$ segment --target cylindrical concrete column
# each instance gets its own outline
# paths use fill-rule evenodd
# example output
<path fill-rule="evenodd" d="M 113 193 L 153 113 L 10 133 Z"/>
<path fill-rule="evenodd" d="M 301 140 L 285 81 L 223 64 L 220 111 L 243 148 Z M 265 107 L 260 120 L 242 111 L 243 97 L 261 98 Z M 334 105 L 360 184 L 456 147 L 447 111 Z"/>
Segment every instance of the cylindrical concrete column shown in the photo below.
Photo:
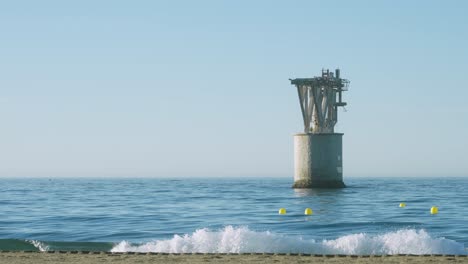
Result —
<path fill-rule="evenodd" d="M 338 133 L 322 134 L 316 134 L 308 133 L 306 134 L 298 134 L 294 135 L 294 160 L 295 164 L 294 183 L 293 188 L 311 188 L 315 187 L 328 188 L 340 188 L 344 187 L 342 172 L 342 134 Z"/>

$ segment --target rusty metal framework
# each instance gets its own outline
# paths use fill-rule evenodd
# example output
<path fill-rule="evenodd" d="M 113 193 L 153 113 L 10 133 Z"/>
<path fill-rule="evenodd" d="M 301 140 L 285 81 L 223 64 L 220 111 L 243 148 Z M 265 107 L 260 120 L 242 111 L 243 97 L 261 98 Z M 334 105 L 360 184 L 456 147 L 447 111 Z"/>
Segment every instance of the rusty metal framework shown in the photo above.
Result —
<path fill-rule="evenodd" d="M 342 101 L 342 92 L 348 90 L 349 82 L 348 80 L 340 78 L 340 70 L 336 68 L 335 73 L 326 70 L 322 70 L 322 77 L 290 79 L 291 83 L 297 87 L 302 114 L 304 122 L 304 133 L 334 133 L 334 127 L 338 120 L 338 107 L 342 107 L 346 106 L 346 103 Z"/>

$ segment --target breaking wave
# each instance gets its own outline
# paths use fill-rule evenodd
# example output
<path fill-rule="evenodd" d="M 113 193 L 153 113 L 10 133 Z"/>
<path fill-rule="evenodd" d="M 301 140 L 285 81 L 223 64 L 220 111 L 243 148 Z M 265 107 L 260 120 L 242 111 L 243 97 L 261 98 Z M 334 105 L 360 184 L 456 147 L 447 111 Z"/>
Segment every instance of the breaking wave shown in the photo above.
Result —
<path fill-rule="evenodd" d="M 49 250 L 49 246 L 43 242 L 36 240 L 25 240 L 30 243 L 36 248 L 40 251 L 45 252 L 43 251 L 47 251 Z"/>
<path fill-rule="evenodd" d="M 346 235 L 332 240 L 321 240 L 305 239 L 301 237 L 276 234 L 268 231 L 262 232 L 253 231 L 245 227 L 226 226 L 223 230 L 213 231 L 206 228 L 196 230 L 193 234 L 175 235 L 172 239 L 164 240 L 157 240 L 143 244 L 132 244 L 126 241 L 121 242 L 112 247 L 111 252 L 154 252 L 177 253 L 252 253 L 257 252 L 266 253 L 297 253 L 320 254 L 348 254 L 359 255 L 408 254 L 467 254 L 463 244 L 449 239 L 432 237 L 424 230 L 406 229 L 375 235 L 363 233 Z"/>

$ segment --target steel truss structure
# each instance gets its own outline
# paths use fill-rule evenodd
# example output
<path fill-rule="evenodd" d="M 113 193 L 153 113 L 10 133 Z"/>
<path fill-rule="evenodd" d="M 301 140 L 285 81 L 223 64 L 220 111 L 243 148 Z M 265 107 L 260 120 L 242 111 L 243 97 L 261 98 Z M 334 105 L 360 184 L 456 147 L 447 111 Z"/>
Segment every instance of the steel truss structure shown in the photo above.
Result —
<path fill-rule="evenodd" d="M 340 78 L 340 70 L 336 68 L 335 73 L 326 70 L 322 70 L 322 77 L 306 78 L 290 79 L 291 83 L 297 87 L 298 94 L 304 123 L 304 132 L 317 134 L 324 133 L 334 133 L 334 127 L 338 120 L 338 107 L 342 107 L 346 106 L 346 102 L 342 102 L 342 92 L 348 90 L 349 81 L 345 79 Z"/>

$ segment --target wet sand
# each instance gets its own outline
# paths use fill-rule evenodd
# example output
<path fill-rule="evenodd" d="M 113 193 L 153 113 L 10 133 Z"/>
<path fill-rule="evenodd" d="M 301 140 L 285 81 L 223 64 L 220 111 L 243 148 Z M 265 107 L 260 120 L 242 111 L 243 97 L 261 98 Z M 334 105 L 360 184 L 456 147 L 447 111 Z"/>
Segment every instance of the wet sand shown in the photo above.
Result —
<path fill-rule="evenodd" d="M 280 264 L 299 263 L 335 263 L 339 264 L 350 263 L 412 263 L 418 264 L 429 263 L 468 263 L 468 257 L 465 255 L 426 255 L 422 256 L 406 255 L 374 256 L 325 255 L 268 254 L 171 254 L 139 253 L 127 253 L 121 254 L 102 252 L 0 252 L 0 263 L 18 264 L 22 263 L 26 264 L 57 263 L 74 263 L 86 264 L 95 263 L 139 263 L 143 264 L 150 263 L 221 263 L 225 264 L 234 263 L 276 263 Z"/>

